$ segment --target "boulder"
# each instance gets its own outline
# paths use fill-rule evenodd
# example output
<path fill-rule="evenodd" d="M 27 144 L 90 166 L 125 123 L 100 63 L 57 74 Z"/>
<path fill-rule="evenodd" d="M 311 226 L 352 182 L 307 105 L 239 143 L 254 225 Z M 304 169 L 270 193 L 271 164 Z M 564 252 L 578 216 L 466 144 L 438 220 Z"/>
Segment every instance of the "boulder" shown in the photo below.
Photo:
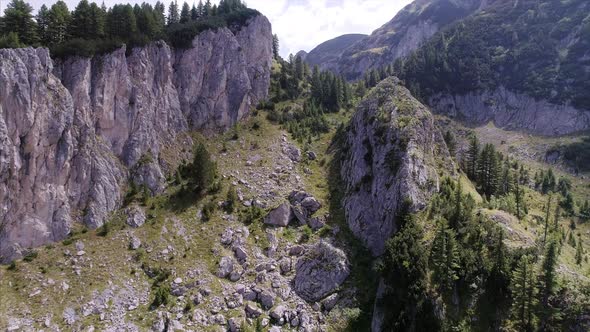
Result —
<path fill-rule="evenodd" d="M 293 283 L 294 290 L 300 297 L 309 302 L 317 302 L 335 291 L 345 280 L 349 276 L 350 270 L 348 260 L 345 254 L 342 250 L 336 248 L 327 242 L 321 241 L 310 248 L 306 254 L 298 260 L 296 267 L 296 274 Z"/>
<path fill-rule="evenodd" d="M 234 268 L 234 262 L 232 258 L 225 256 L 227 257 L 222 257 L 219 263 L 219 267 L 218 269 L 217 276 L 220 278 L 225 278 L 227 277 L 233 272 Z"/>
<path fill-rule="evenodd" d="M 258 299 L 263 308 L 267 309 L 267 310 L 273 307 L 275 299 L 275 297 L 273 293 L 267 290 L 264 290 L 258 294 Z"/>
<path fill-rule="evenodd" d="M 133 250 L 137 250 L 141 245 L 142 244 L 140 239 L 139 238 L 135 236 L 131 236 L 129 243 L 129 249 Z"/>
<path fill-rule="evenodd" d="M 283 152 L 290 160 L 294 162 L 298 162 L 301 161 L 301 151 L 295 146 L 291 144 L 285 144 L 283 147 Z"/>
<path fill-rule="evenodd" d="M 302 207 L 308 212 L 308 215 L 312 215 L 320 209 L 322 205 L 321 204 L 317 199 L 311 196 L 306 198 L 301 202 Z"/>
<path fill-rule="evenodd" d="M 261 308 L 259 308 L 256 304 L 252 302 L 248 302 L 245 307 L 245 311 L 247 316 L 252 318 L 256 318 L 260 316 L 263 312 Z"/>
<path fill-rule="evenodd" d="M 125 213 L 127 217 L 126 222 L 130 227 L 136 228 L 140 227 L 145 223 L 146 219 L 146 218 L 145 214 L 142 208 L 136 205 L 132 205 L 125 210 Z"/>
<path fill-rule="evenodd" d="M 283 227 L 287 227 L 289 223 L 292 218 L 291 208 L 288 203 L 283 203 L 273 210 L 265 217 L 264 222 L 265 224 L 274 226 Z"/>

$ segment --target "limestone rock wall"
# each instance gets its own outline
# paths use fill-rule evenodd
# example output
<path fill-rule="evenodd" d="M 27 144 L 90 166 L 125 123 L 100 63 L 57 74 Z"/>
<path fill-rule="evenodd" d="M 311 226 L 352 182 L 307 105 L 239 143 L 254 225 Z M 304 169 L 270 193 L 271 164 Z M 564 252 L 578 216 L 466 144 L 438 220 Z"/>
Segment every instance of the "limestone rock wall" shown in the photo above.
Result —
<path fill-rule="evenodd" d="M 92 228 L 101 226 L 111 211 L 119 207 L 123 190 L 131 169 L 146 154 L 153 156 L 153 165 L 145 168 L 151 173 L 136 178 L 148 178 L 151 191 L 161 191 L 161 184 L 155 183 L 153 174 L 161 174 L 158 155 L 162 148 L 172 143 L 177 135 L 190 129 L 216 131 L 229 128 L 247 115 L 250 109 L 267 96 L 272 62 L 272 34 L 270 22 L 262 15 L 251 19 L 241 30 L 233 32 L 226 28 L 203 32 L 194 39 L 190 49 L 176 51 L 163 42 L 155 42 L 145 47 L 128 50 L 124 47 L 113 52 L 90 59 L 77 57 L 53 61 L 47 49 L 0 49 L 0 261 L 5 262 L 21 255 L 23 249 L 42 245 L 65 238 L 77 220 Z"/>

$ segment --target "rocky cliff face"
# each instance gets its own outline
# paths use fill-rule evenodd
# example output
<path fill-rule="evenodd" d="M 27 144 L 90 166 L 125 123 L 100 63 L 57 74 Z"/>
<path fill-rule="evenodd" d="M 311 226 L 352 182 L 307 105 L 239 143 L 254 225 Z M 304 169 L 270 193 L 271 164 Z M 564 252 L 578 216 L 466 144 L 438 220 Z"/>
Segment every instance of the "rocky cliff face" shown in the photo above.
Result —
<path fill-rule="evenodd" d="M 338 71 L 338 61 L 341 55 L 344 51 L 355 43 L 367 37 L 367 35 L 359 34 L 346 34 L 320 44 L 308 53 L 301 51 L 297 53 L 305 61 L 312 66 L 318 65 L 321 70 L 325 70 Z"/>
<path fill-rule="evenodd" d="M 346 184 L 346 193 L 344 201 L 347 222 L 355 235 L 377 256 L 383 254 L 385 243 L 397 229 L 396 217 L 404 201 L 411 201 L 411 210 L 416 211 L 424 208 L 430 195 L 438 190 L 440 175 L 454 173 L 454 165 L 441 134 L 435 125 L 433 118 L 428 109 L 413 98 L 407 89 L 401 86 L 398 78 L 392 77 L 383 81 L 367 95 L 359 105 L 347 131 L 347 136 L 343 147 L 344 155 L 341 174 Z"/>
<path fill-rule="evenodd" d="M 416 0 L 398 13 L 392 20 L 376 30 L 369 36 L 358 41 L 344 51 L 341 55 L 333 69 L 351 79 L 357 79 L 369 70 L 387 65 L 397 59 L 408 55 L 442 28 L 453 22 L 487 6 L 490 1 L 486 0 Z"/>
<path fill-rule="evenodd" d="M 590 129 L 590 111 L 579 110 L 569 105 L 557 105 L 544 100 L 538 100 L 524 94 L 514 93 L 503 88 L 499 88 L 493 91 L 485 91 L 475 92 L 464 95 L 449 95 L 439 94 L 430 98 L 429 104 L 435 112 L 443 114 L 477 125 L 484 125 L 492 120 L 497 127 L 509 130 L 521 130 L 539 135 L 550 136 L 566 135 Z"/>
<path fill-rule="evenodd" d="M 145 173 L 133 177 L 145 182 L 154 193 L 161 190 L 162 173 L 158 156 L 163 147 L 173 142 L 177 135 L 189 129 L 220 130 L 231 126 L 244 117 L 257 102 L 267 97 L 272 59 L 272 35 L 270 23 L 264 16 L 256 16 L 236 34 L 226 28 L 204 32 L 195 38 L 191 49 L 174 50 L 161 41 L 135 50 L 127 57 L 125 48 L 91 59 L 76 57 L 54 62 L 46 49 L 32 49 L 0 50 L 0 212 L 0 260 L 6 261 L 19 256 L 22 249 L 63 239 L 71 230 L 73 222 L 80 220 L 92 228 L 102 225 L 110 212 L 119 206 L 122 190 L 132 167 L 145 155 L 152 155 L 150 164 L 134 168 Z"/>

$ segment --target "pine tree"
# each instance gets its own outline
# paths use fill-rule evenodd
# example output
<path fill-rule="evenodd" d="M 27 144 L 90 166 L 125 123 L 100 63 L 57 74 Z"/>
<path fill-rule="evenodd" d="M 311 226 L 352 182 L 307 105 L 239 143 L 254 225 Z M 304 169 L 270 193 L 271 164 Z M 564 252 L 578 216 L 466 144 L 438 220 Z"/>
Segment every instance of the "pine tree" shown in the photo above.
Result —
<path fill-rule="evenodd" d="M 92 38 L 103 38 L 106 34 L 106 11 L 95 3 L 92 3 L 90 8 L 91 20 L 91 31 L 93 35 Z"/>
<path fill-rule="evenodd" d="M 136 17 L 138 31 L 143 34 L 150 38 L 154 38 L 158 36 L 163 32 L 162 27 L 160 27 L 156 17 L 157 15 L 154 10 L 149 4 L 143 3 L 135 15 Z"/>
<path fill-rule="evenodd" d="M 433 242 L 430 256 L 429 263 L 433 271 L 433 280 L 439 285 L 441 292 L 446 293 L 452 291 L 458 276 L 457 272 L 460 266 L 459 261 L 458 245 L 455 236 L 455 232 L 451 229 L 449 229 L 445 221 L 440 221 L 438 228 L 437 233 Z"/>
<path fill-rule="evenodd" d="M 550 212 L 552 196 L 550 195 L 549 195 L 547 204 L 546 209 L 545 223 L 543 240 L 543 244 L 547 243 L 546 242 L 549 225 Z"/>
<path fill-rule="evenodd" d="M 87 0 L 81 0 L 76 7 L 72 14 L 71 27 L 70 25 L 69 34 L 74 38 L 91 39 L 91 33 L 90 29 L 91 25 L 91 20 L 90 5 Z"/>
<path fill-rule="evenodd" d="M 190 13 L 191 19 L 192 21 L 196 21 L 199 17 L 198 11 L 197 7 L 196 7 L 193 2 L 193 6 L 191 8 Z"/>
<path fill-rule="evenodd" d="M 478 182 L 483 192 L 488 198 L 495 194 L 497 189 L 499 175 L 499 159 L 493 144 L 486 144 L 482 150 L 477 165 Z"/>
<path fill-rule="evenodd" d="M 275 33 L 273 36 L 273 55 L 275 60 L 278 60 L 279 58 L 279 39 L 277 35 Z"/>
<path fill-rule="evenodd" d="M 576 250 L 575 259 L 577 265 L 581 265 L 583 257 L 583 245 L 581 240 L 579 240 L 577 244 Z"/>
<path fill-rule="evenodd" d="M 113 38 L 118 38 L 123 40 L 127 40 L 137 32 L 137 23 L 133 8 L 131 5 L 127 4 L 128 5 L 114 5 L 111 9 L 107 14 L 107 20 L 108 34 Z"/>
<path fill-rule="evenodd" d="M 559 204 L 556 204 L 556 206 L 554 214 L 554 225 L 553 230 L 554 232 L 558 232 L 559 228 L 559 223 L 561 215 L 561 208 Z"/>
<path fill-rule="evenodd" d="M 521 220 L 523 216 L 522 211 L 523 211 L 523 207 L 524 201 L 523 203 L 524 196 L 523 191 L 520 184 L 518 180 L 514 182 L 514 191 L 516 207 L 516 216 L 518 220 Z"/>
<path fill-rule="evenodd" d="M 157 29 L 158 32 L 163 32 L 166 24 L 166 20 L 165 13 L 166 9 L 164 4 L 159 1 L 154 5 L 154 16 L 155 22 Z"/>
<path fill-rule="evenodd" d="M 197 12 L 198 18 L 199 18 L 203 17 L 205 13 L 204 12 L 204 5 L 202 1 L 203 0 L 200 0 L 198 5 L 197 8 Z"/>
<path fill-rule="evenodd" d="M 472 134 L 469 140 L 469 147 L 465 157 L 466 171 L 468 176 L 471 180 L 476 181 L 478 177 L 477 173 L 478 165 L 478 160 L 480 152 L 480 144 L 478 139 L 476 135 Z"/>
<path fill-rule="evenodd" d="M 203 16 L 213 16 L 213 9 L 210 0 L 205 1 L 204 10 Z"/>
<path fill-rule="evenodd" d="M 36 18 L 38 31 L 38 35 L 40 39 L 40 42 L 44 45 L 49 45 L 49 35 L 48 31 L 49 21 L 49 11 L 46 5 L 44 3 L 39 10 Z"/>
<path fill-rule="evenodd" d="M 177 23 L 180 21 L 178 5 L 176 0 L 171 2 L 169 6 L 167 20 L 167 24 L 170 25 Z"/>
<path fill-rule="evenodd" d="M 427 294 L 427 258 L 422 243 L 423 232 L 412 215 L 401 216 L 404 221 L 399 232 L 394 237 L 387 241 L 382 272 L 384 282 L 388 286 L 383 298 L 383 305 L 388 313 L 385 319 L 384 326 L 385 330 L 402 331 L 409 329 L 418 312 L 422 313 L 420 322 L 416 322 L 416 330 L 439 330 L 435 327 L 424 327 L 430 322 L 437 320 L 433 319 L 434 315 L 423 307 Z"/>
<path fill-rule="evenodd" d="M 582 207 L 580 209 L 580 217 L 584 220 L 590 220 L 590 204 L 588 200 L 586 200 Z"/>
<path fill-rule="evenodd" d="M 295 59 L 295 74 L 296 78 L 300 81 L 303 80 L 304 76 L 304 67 L 302 58 L 298 55 Z"/>
<path fill-rule="evenodd" d="M 556 273 L 555 269 L 557 262 L 557 253 L 555 241 L 550 241 L 547 247 L 541 269 L 539 280 L 538 292 L 540 299 L 540 309 L 539 313 L 540 321 L 540 330 L 546 330 L 546 325 L 552 318 L 554 314 L 554 310 L 550 305 L 549 301 L 551 296 L 554 295 L 556 283 Z"/>
<path fill-rule="evenodd" d="M 451 131 L 447 130 L 444 136 L 444 139 L 448 149 L 451 156 L 454 157 L 456 152 L 456 141 L 455 137 Z"/>
<path fill-rule="evenodd" d="M 3 24 L 4 26 L 3 33 L 7 34 L 14 31 L 18 37 L 19 41 L 27 45 L 35 45 L 39 40 L 37 32 L 37 25 L 32 15 L 33 9 L 30 5 L 22 0 L 12 0 L 7 6 L 4 12 Z"/>
<path fill-rule="evenodd" d="M 190 166 L 189 174 L 191 183 L 195 193 L 199 194 L 208 189 L 212 183 L 216 175 L 216 166 L 206 148 L 203 144 L 199 144 L 195 150 L 192 164 Z"/>
<path fill-rule="evenodd" d="M 560 205 L 569 216 L 573 216 L 575 213 L 575 204 L 572 193 L 568 192 L 564 199 L 560 202 Z"/>
<path fill-rule="evenodd" d="M 511 287 L 513 300 L 512 305 L 512 316 L 516 319 L 518 327 L 528 332 L 534 330 L 534 308 L 536 303 L 535 298 L 535 280 L 534 265 L 531 257 L 527 255 L 523 255 L 519 261 L 515 271 L 513 273 L 511 283 Z"/>
<path fill-rule="evenodd" d="M 510 272 L 508 262 L 506 256 L 506 247 L 504 243 L 504 231 L 500 228 L 497 233 L 491 252 L 492 268 L 486 282 L 486 295 L 490 297 L 491 303 L 497 305 L 502 302 L 508 296 L 510 281 Z"/>
<path fill-rule="evenodd" d="M 187 2 L 184 2 L 181 10 L 179 22 L 182 23 L 186 23 L 190 21 L 191 19 L 191 14 L 190 7 Z"/>
<path fill-rule="evenodd" d="M 63 43 L 68 37 L 68 30 L 71 20 L 71 16 L 68 8 L 65 2 L 61 1 L 57 1 L 56 3 L 52 5 L 48 15 L 49 20 L 47 29 L 49 44 L 56 44 Z"/>

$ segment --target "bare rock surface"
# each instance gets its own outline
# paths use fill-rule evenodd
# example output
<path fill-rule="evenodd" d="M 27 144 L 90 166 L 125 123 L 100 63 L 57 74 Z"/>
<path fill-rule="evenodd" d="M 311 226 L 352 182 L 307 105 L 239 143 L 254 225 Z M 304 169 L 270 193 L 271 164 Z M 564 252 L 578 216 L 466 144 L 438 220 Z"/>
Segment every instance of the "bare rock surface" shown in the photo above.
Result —
<path fill-rule="evenodd" d="M 319 242 L 308 250 L 308 252 L 298 260 L 296 267 L 296 275 L 293 282 L 293 288 L 296 293 L 308 302 L 315 302 L 320 300 L 332 293 L 344 282 L 350 273 L 350 269 L 347 257 L 342 250 L 338 249 L 326 242 Z"/>
<path fill-rule="evenodd" d="M 138 184 L 145 184 L 154 195 L 163 190 L 165 164 L 159 157 L 160 151 L 188 129 L 222 130 L 232 126 L 247 115 L 251 107 L 267 97 L 272 59 L 272 35 L 270 22 L 261 14 L 251 19 L 237 33 L 225 28 L 203 32 L 193 40 L 193 47 L 176 51 L 163 42 L 154 42 L 144 47 L 127 50 L 123 47 L 108 54 L 88 58 L 74 57 L 53 61 L 45 48 L 0 49 L 0 261 L 5 262 L 22 255 L 23 249 L 62 240 L 70 233 L 74 222 L 81 221 L 92 229 L 101 226 L 110 213 L 120 206 L 123 188 L 128 177 Z"/>
<path fill-rule="evenodd" d="M 442 136 L 429 110 L 412 97 L 408 90 L 400 85 L 398 78 L 392 77 L 381 82 L 376 88 L 372 90 L 358 106 L 351 122 L 344 148 L 347 152 L 343 158 L 341 174 L 346 186 L 344 205 L 348 225 L 354 234 L 377 256 L 383 253 L 386 241 L 397 229 L 396 216 L 404 204 L 408 202 L 412 211 L 423 209 L 431 195 L 439 190 L 439 170 L 453 175 L 454 165 Z"/>

